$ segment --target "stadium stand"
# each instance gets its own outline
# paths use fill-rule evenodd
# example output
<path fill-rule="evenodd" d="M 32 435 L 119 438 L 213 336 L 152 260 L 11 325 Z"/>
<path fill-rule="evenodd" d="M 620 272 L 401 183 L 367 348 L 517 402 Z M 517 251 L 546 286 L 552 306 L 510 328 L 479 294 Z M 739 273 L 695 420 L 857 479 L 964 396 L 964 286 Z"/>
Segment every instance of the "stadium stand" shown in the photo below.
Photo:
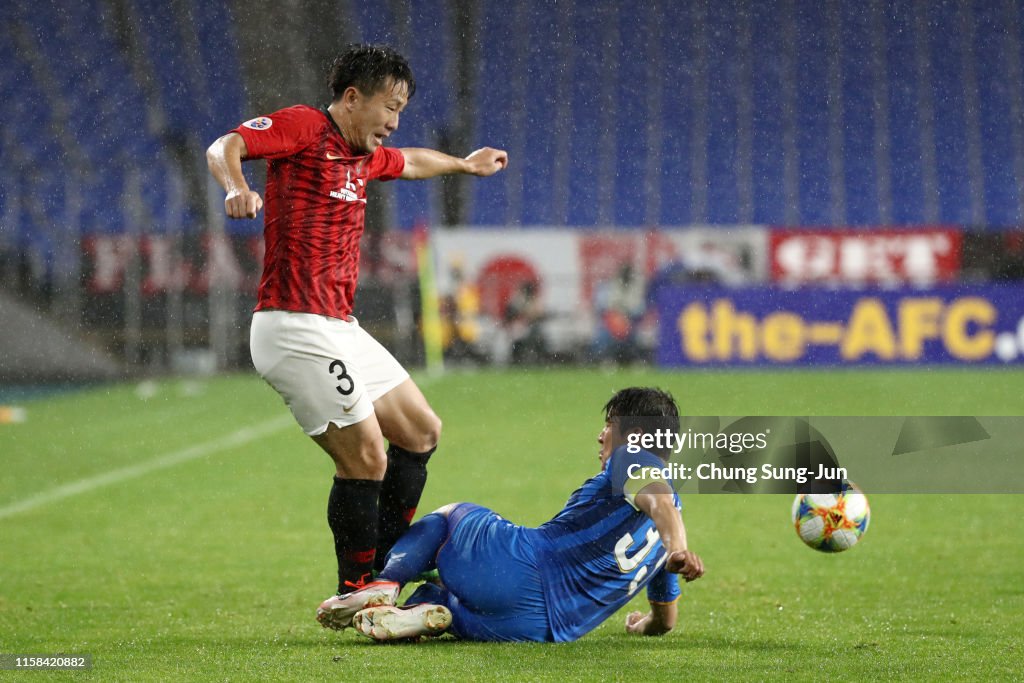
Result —
<path fill-rule="evenodd" d="M 470 222 L 478 224 L 662 225 L 759 223 L 819 225 L 942 224 L 1010 226 L 1021 222 L 1021 202 L 1017 179 L 1021 164 L 1021 79 L 1006 76 L 1020 73 L 1020 7 L 1018 3 L 915 3 L 903 0 L 867 3 L 799 3 L 783 0 L 742 8 L 732 3 L 665 3 L 634 15 L 618 3 L 603 0 L 587 3 L 529 3 L 530 22 L 517 22 L 515 7 L 485 6 L 480 38 L 485 46 L 517 28 L 526 46 L 546 45 L 545 62 L 518 61 L 516 48 L 481 51 L 476 142 L 508 138 L 513 112 L 501 109 L 519 78 L 526 78 L 531 98 L 546 103 L 549 117 L 559 97 L 570 99 L 571 139 L 568 151 L 572 172 L 561 178 L 553 173 L 549 195 L 524 187 L 512 176 L 474 187 Z M 525 151 L 526 176 L 548 167 L 544 146 L 534 142 Z M 528 138 L 545 137 L 558 122 L 527 117 Z M 551 27 L 570 25 L 571 57 L 559 49 Z M 615 150 L 613 184 L 603 177 L 601 153 L 610 144 Z M 565 215 L 546 209 L 544 197 L 568 197 Z M 642 192 L 624 192 L 609 185 L 643 177 Z M 617 97 L 602 97 L 602 87 L 611 79 Z M 615 197 L 611 220 L 601 207 L 608 197 Z M 653 59 L 659 64 L 655 79 L 644 78 Z M 637 128 L 659 131 L 657 136 L 636 135 Z M 653 15 L 659 18 L 653 30 L 643 19 Z M 644 171 L 652 161 L 661 168 L 652 175 Z M 657 50 L 644 51 L 644 43 L 656 42 Z M 655 86 L 660 97 L 642 97 Z M 522 206 L 522 215 L 508 215 L 514 206 Z"/>
<path fill-rule="evenodd" d="M 343 4 L 342 17 L 358 40 L 394 43 L 409 54 L 421 86 L 393 144 L 443 145 L 452 141 L 459 88 L 473 91 L 470 143 L 505 146 L 514 160 L 507 174 L 469 186 L 462 219 L 476 225 L 648 226 L 703 224 L 873 225 L 888 224 L 1019 225 L 1024 204 L 1024 110 L 1020 36 L 1024 6 L 1011 1 L 965 4 L 878 0 L 868 3 L 799 3 L 787 0 L 751 4 L 653 2 L 644 11 L 609 0 L 521 0 L 477 5 L 477 30 L 467 37 L 454 31 L 455 4 L 442 0 Z M 0 243 L 41 250 L 36 260 L 54 259 L 53 225 L 77 224 L 82 234 L 124 232 L 127 174 L 138 174 L 145 231 L 203 228 L 205 194 L 192 176 L 201 173 L 201 148 L 249 111 L 238 54 L 222 47 L 235 41 L 229 0 L 86 0 L 75 2 L 13 0 L 0 46 L 0 85 L 10 94 L 0 105 L 5 124 L 1 144 L 5 166 Z M 438 218 L 437 183 L 394 185 L 395 228 Z M 474 40 L 479 61 L 470 83 L 457 82 L 459 41 Z M 189 187 L 183 215 L 170 216 L 164 193 L 180 186 Z M 256 234 L 259 221 L 228 223 L 233 232 Z"/>
<path fill-rule="evenodd" d="M 48 271 L 57 257 L 59 240 L 80 235 L 126 232 L 129 222 L 142 220 L 144 225 L 129 227 L 140 232 L 165 232 L 170 229 L 200 231 L 206 196 L 192 184 L 191 203 L 167 200 L 190 174 L 199 177 L 202 146 L 222 131 L 227 123 L 240 120 L 245 106 L 237 57 L 214 39 L 231 26 L 227 3 L 185 0 L 171 4 L 149 0 L 85 0 L 75 3 L 17 0 L 7 7 L 10 17 L 0 41 L 0 83 L 9 96 L 0 103 L 0 114 L 5 122 L 2 147 L 5 172 L 2 239 L 5 251 L 32 263 L 35 270 Z M 231 225 L 236 230 L 255 232 L 260 226 L 248 221 Z M 137 175 L 138 199 L 127 194 L 131 175 Z M 176 205 L 184 215 L 169 215 Z"/>
<path fill-rule="evenodd" d="M 483 140 L 492 140 L 491 144 L 498 146 L 507 145 L 513 108 L 522 105 L 510 101 L 506 94 L 511 90 L 517 90 L 514 81 L 525 77 L 521 69 L 514 68 L 514 50 L 491 50 L 483 49 L 477 73 L 477 91 L 475 119 L 477 126 L 474 148 L 479 147 Z M 507 178 L 499 182 L 476 184 L 471 191 L 471 207 L 470 222 L 482 225 L 503 225 L 508 223 L 508 201 Z M 514 15 L 507 8 L 487 2 L 482 8 L 479 27 L 480 43 L 485 46 L 499 43 L 518 30 L 513 21 Z M 545 23 L 544 18 L 540 17 L 536 24 Z M 510 150 L 510 157 L 515 152 Z"/>
<path fill-rule="evenodd" d="M 755 225 L 811 227 L 950 226 L 980 231 L 1019 227 L 1024 219 L 1024 4 L 1011 0 L 971 3 L 868 0 L 862 2 L 775 0 L 754 3 L 588 0 L 363 0 L 254 3 L 235 0 L 9 0 L 0 34 L 0 238 L 0 279 L 61 321 L 68 321 L 102 282 L 103 315 L 79 316 L 86 327 L 118 326 L 129 359 L 143 360 L 144 338 L 164 310 L 177 310 L 186 322 L 166 332 L 165 358 L 144 357 L 159 365 L 189 343 L 203 344 L 218 310 L 221 331 L 234 325 L 225 311 L 248 312 L 253 281 L 227 294 L 210 285 L 214 270 L 258 272 L 262 220 L 226 221 L 205 168 L 203 149 L 242 120 L 295 103 L 326 104 L 323 70 L 340 46 L 349 41 L 392 43 L 409 57 L 420 87 L 390 144 L 427 146 L 464 153 L 484 145 L 506 148 L 512 162 L 506 171 L 485 181 L 453 177 L 420 183 L 375 184 L 367 210 L 368 256 L 362 302 L 372 300 L 372 279 L 394 277 L 383 233 L 445 223 L 500 227 L 567 226 L 583 230 Z M 263 184 L 262 164 L 248 164 L 246 172 L 257 188 Z M 232 354 L 221 333 L 220 358 Z M 410 235 L 387 236 L 404 245 Z"/>

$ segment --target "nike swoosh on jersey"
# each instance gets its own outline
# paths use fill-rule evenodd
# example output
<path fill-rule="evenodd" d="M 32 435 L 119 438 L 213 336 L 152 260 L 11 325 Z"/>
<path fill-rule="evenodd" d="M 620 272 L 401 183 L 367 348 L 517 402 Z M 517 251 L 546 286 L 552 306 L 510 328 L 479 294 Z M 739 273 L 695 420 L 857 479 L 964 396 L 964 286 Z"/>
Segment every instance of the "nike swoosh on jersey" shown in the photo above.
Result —
<path fill-rule="evenodd" d="M 341 160 L 345 158 L 346 157 L 341 156 L 337 156 L 332 154 L 328 152 L 325 155 L 328 160 Z"/>

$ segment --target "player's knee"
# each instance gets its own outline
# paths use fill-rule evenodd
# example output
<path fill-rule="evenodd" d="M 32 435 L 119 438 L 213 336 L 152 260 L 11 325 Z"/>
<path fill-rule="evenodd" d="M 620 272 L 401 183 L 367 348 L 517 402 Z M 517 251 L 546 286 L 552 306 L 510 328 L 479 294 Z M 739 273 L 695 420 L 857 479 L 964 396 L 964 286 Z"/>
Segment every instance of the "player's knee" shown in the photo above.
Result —
<path fill-rule="evenodd" d="M 439 515 L 447 518 L 450 514 L 460 503 L 449 503 L 433 511 L 431 514 Z"/>
<path fill-rule="evenodd" d="M 429 411 L 422 416 L 417 425 L 417 433 L 413 438 L 413 443 L 406 449 L 417 453 L 425 453 L 436 448 L 439 442 L 441 433 L 442 425 L 440 418 L 433 411 Z"/>
<path fill-rule="evenodd" d="M 377 480 L 383 480 L 387 469 L 387 456 L 382 447 L 371 444 L 365 444 L 351 457 L 343 457 L 341 461 L 336 460 L 340 474 L 342 470 L 350 478 Z"/>
<path fill-rule="evenodd" d="M 429 418 L 425 436 L 425 440 L 429 445 L 422 452 L 436 448 L 440 440 L 442 428 L 442 423 L 439 417 L 435 414 L 431 412 Z"/>
<path fill-rule="evenodd" d="M 368 438 L 355 443 L 343 443 L 336 440 L 331 440 L 321 444 L 335 462 L 338 476 L 345 478 L 379 480 L 383 479 L 387 469 L 387 457 L 381 438 Z"/>

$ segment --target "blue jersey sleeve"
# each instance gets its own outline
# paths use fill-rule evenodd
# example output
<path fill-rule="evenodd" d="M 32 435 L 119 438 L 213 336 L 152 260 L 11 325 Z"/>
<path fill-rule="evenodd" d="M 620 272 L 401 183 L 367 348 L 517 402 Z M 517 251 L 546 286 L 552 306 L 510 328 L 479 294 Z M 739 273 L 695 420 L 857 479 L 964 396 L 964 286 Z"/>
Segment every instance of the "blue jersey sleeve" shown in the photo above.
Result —
<path fill-rule="evenodd" d="M 677 574 L 669 573 L 662 564 L 647 586 L 647 597 L 650 602 L 661 603 L 671 603 L 677 600 L 681 593 Z"/>
<path fill-rule="evenodd" d="M 672 486 L 671 480 L 666 476 L 668 468 L 667 463 L 657 456 L 645 450 L 637 448 L 635 452 L 630 452 L 631 446 L 625 445 L 614 450 L 608 465 L 613 495 L 622 495 L 629 504 L 635 508 L 635 496 L 646 486 L 656 481 L 663 481 Z"/>

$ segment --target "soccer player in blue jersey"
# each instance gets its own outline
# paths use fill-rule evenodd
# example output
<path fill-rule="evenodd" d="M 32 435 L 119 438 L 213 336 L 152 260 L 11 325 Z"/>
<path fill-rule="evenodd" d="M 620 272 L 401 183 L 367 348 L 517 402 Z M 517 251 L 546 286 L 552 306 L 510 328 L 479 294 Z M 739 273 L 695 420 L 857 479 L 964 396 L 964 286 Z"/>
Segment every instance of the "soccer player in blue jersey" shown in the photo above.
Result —
<path fill-rule="evenodd" d="M 645 586 L 651 612 L 628 614 L 625 629 L 634 634 L 661 635 L 675 627 L 680 590 L 676 574 L 691 582 L 704 574 L 702 559 L 688 548 L 678 497 L 664 476 L 668 450 L 656 453 L 641 449 L 628 437 L 658 430 L 679 430 L 678 408 L 672 396 L 656 388 L 631 388 L 617 392 L 605 406 L 605 425 L 599 435 L 601 471 L 573 493 L 562 512 L 536 529 L 515 525 L 485 507 L 466 503 L 451 504 L 423 517 L 396 543 L 378 580 L 337 606 L 336 621 L 350 621 L 360 633 L 381 641 L 449 632 L 464 640 L 565 642 L 581 638 L 623 606 Z M 421 585 L 401 608 L 392 605 L 403 584 L 436 567 L 444 587 L 429 583 Z"/>

